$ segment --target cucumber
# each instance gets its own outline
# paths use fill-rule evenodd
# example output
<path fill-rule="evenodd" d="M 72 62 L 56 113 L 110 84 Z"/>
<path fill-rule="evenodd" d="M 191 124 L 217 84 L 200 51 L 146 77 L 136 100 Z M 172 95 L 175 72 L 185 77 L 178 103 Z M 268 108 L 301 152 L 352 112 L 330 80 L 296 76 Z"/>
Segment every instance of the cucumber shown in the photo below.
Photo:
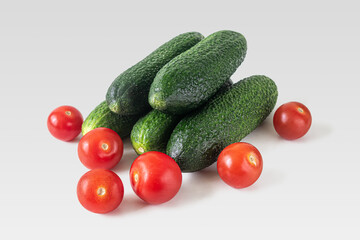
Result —
<path fill-rule="evenodd" d="M 123 138 L 129 135 L 133 126 L 136 122 L 143 115 L 137 115 L 123 116 L 112 112 L 108 107 L 106 101 L 101 102 L 88 116 L 85 120 L 82 125 L 82 134 L 84 135 L 88 132 L 96 128 L 102 127 L 109 128 L 117 132 L 120 137 Z"/>
<path fill-rule="evenodd" d="M 111 111 L 123 115 L 134 115 L 144 113 L 151 109 L 148 103 L 148 93 L 152 82 L 157 72 L 168 62 L 176 56 L 192 47 L 204 38 L 199 32 L 189 32 L 177 36 L 161 46 L 141 61 L 128 69 L 117 77 L 113 82 L 109 88 L 106 95 L 106 100 Z"/>
<path fill-rule="evenodd" d="M 170 137 L 167 147 L 166 153 L 176 161 L 183 172 L 190 172 L 197 171 L 209 166 L 216 161 L 219 154 L 226 146 L 239 141 L 255 129 L 259 124 L 263 122 L 273 109 L 276 103 L 278 94 L 276 85 L 271 79 L 265 76 L 256 75 L 242 80 L 234 84 L 227 90 L 217 95 L 208 103 L 200 109 L 182 119 L 176 127 Z"/>
<path fill-rule="evenodd" d="M 228 79 L 223 85 L 216 93 L 212 98 L 214 98 L 219 94 L 229 89 L 233 85 L 233 81 L 230 79 Z"/>
<path fill-rule="evenodd" d="M 149 151 L 157 151 L 165 153 L 166 151 L 166 146 L 171 134 L 177 123 L 181 120 L 181 116 L 163 113 L 157 110 L 153 110 L 143 117 L 139 119 L 132 129 L 130 137 L 132 145 L 135 151 L 139 155 Z"/>
<path fill-rule="evenodd" d="M 132 145 L 137 154 L 141 154 L 150 151 L 158 151 L 166 153 L 166 146 L 172 132 L 175 127 L 182 117 L 180 115 L 176 115 L 163 113 L 157 110 L 153 110 L 143 117 L 139 119 L 132 129 L 130 137 Z M 227 90 L 232 85 L 232 81 L 230 79 L 220 88 L 219 92 Z"/>
<path fill-rule="evenodd" d="M 208 99 L 216 93 L 225 82 L 236 70 L 240 65 L 245 57 L 247 48 L 246 38 L 239 33 L 232 31 L 225 30 L 223 31 L 215 32 L 187 51 L 179 55 L 167 63 L 157 74 L 151 86 L 149 94 L 149 103 L 153 108 L 166 113 L 177 114 L 181 115 L 189 112 L 204 104 Z"/>

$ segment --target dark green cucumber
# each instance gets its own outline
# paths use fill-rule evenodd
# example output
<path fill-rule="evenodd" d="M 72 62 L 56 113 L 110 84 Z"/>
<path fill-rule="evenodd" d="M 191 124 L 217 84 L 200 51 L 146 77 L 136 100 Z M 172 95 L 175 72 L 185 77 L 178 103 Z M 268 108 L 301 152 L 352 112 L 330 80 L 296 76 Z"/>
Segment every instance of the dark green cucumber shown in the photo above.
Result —
<path fill-rule="evenodd" d="M 157 110 L 153 110 L 143 117 L 139 119 L 132 129 L 130 137 L 132 145 L 137 154 L 142 154 L 149 151 L 159 151 L 165 153 L 166 151 L 166 146 L 171 134 L 177 123 L 181 120 L 181 116 L 163 113 Z"/>
<path fill-rule="evenodd" d="M 163 113 L 157 110 L 153 110 L 143 117 L 139 119 L 132 129 L 130 137 L 132 145 L 134 149 L 139 155 L 146 152 L 151 151 L 159 151 L 165 153 L 166 151 L 166 146 L 173 130 L 182 117 L 180 115 L 176 115 Z M 232 85 L 232 81 L 230 79 L 220 88 L 219 92 L 226 91 Z"/>
<path fill-rule="evenodd" d="M 151 85 L 149 96 L 149 102 L 152 107 L 166 113 L 179 114 L 183 114 L 191 111 L 197 108 L 203 104 L 215 94 L 225 82 L 236 70 L 240 65 L 245 57 L 247 48 L 246 38 L 239 33 L 227 30 L 214 33 L 204 39 L 199 43 L 187 51 L 177 56 L 160 69 Z"/>
<path fill-rule="evenodd" d="M 230 79 L 228 79 L 218 91 L 213 97 L 213 98 L 217 96 L 216 95 L 220 94 L 222 92 L 227 90 L 233 85 L 233 81 Z"/>
<path fill-rule="evenodd" d="M 102 127 L 109 128 L 113 130 L 118 133 L 121 138 L 123 138 L 129 135 L 133 126 L 136 122 L 143 115 L 137 115 L 123 116 L 112 112 L 108 107 L 106 101 L 104 101 L 96 107 L 88 116 L 85 120 L 82 125 L 82 134 L 84 135 L 88 132 L 96 128 Z"/>
<path fill-rule="evenodd" d="M 168 62 L 176 56 L 192 47 L 204 38 L 199 32 L 189 32 L 180 35 L 165 43 L 149 55 L 144 59 L 121 74 L 115 79 L 109 88 L 106 96 L 106 100 L 111 111 L 123 115 L 129 115 L 140 114 L 150 110 L 150 106 L 148 103 L 148 93 L 152 82 L 157 72 Z"/>
<path fill-rule="evenodd" d="M 245 79 L 233 85 L 227 90 L 214 97 L 210 102 L 200 109 L 182 119 L 175 128 L 169 140 L 167 147 L 167 154 L 177 162 L 183 172 L 190 172 L 197 171 L 209 166 L 216 161 L 219 154 L 226 146 L 239 141 L 255 129 L 270 113 L 273 109 L 276 103 L 278 94 L 276 85 L 269 77 L 256 75 Z"/>

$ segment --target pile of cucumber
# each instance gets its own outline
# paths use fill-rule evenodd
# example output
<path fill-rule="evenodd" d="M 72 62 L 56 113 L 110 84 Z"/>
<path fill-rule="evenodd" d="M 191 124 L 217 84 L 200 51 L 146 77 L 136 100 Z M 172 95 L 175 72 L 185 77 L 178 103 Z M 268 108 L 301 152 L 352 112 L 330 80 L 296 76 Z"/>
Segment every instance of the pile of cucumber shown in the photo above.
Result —
<path fill-rule="evenodd" d="M 179 35 L 161 46 L 144 59 L 121 74 L 115 79 L 109 88 L 105 100 L 91 112 L 82 125 L 82 135 L 95 128 L 102 127 L 113 129 L 123 138 L 130 134 L 132 144 L 135 151 L 140 154 L 150 151 L 157 151 L 164 152 L 175 160 L 183 172 L 190 172 L 197 171 L 209 166 L 215 162 L 220 152 L 231 143 L 238 142 L 252 131 L 268 116 L 275 106 L 278 94 L 276 85 L 270 78 L 260 75 L 251 76 L 233 84 L 230 78 L 244 60 L 247 49 L 246 40 L 242 34 L 233 31 L 226 30 L 216 32 L 205 38 L 198 32 L 190 32 Z"/>

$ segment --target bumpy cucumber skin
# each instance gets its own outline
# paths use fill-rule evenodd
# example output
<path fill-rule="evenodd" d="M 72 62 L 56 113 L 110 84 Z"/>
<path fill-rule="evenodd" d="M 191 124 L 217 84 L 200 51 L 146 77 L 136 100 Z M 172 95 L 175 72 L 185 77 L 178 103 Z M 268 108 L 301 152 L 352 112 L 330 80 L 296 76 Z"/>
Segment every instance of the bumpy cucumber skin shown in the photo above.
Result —
<path fill-rule="evenodd" d="M 245 57 L 247 49 L 246 39 L 239 33 L 232 31 L 225 30 L 223 31 L 215 32 L 187 51 L 177 56 L 160 69 L 151 85 L 149 96 L 149 102 L 152 107 L 163 112 L 182 115 L 189 112 L 197 108 L 203 104 L 214 95 L 225 82 L 236 70 L 240 65 Z"/>
<path fill-rule="evenodd" d="M 128 69 L 117 77 L 110 86 L 106 95 L 106 100 L 111 111 L 123 115 L 129 115 L 140 114 L 150 110 L 150 106 L 148 102 L 148 95 L 151 84 L 157 72 L 168 62 L 176 56 L 192 47 L 203 39 L 203 36 L 197 32 L 189 32 L 177 36 L 161 46 L 141 61 Z"/>
<path fill-rule="evenodd" d="M 214 96 L 211 97 L 214 98 L 219 94 L 227 90 L 233 85 L 233 81 L 230 79 L 228 79 L 216 93 Z"/>
<path fill-rule="evenodd" d="M 102 127 L 109 128 L 117 132 L 120 137 L 124 138 L 129 135 L 133 126 L 136 122 L 143 115 L 137 115 L 123 116 L 112 112 L 108 107 L 106 101 L 104 101 L 96 107 L 88 116 L 85 120 L 82 125 L 82 134 L 84 135 L 88 132 L 96 128 Z"/>
<path fill-rule="evenodd" d="M 142 154 L 149 151 L 157 151 L 165 153 L 167 143 L 173 130 L 177 124 L 181 119 L 180 115 L 175 115 L 163 113 L 157 110 L 153 110 L 143 117 L 139 119 L 132 129 L 130 137 L 132 145 L 137 154 Z"/>
<path fill-rule="evenodd" d="M 152 110 L 146 115 L 138 120 L 134 126 L 131 132 L 130 136 L 132 145 L 136 153 L 140 155 L 146 152 L 151 151 L 158 151 L 166 153 L 166 147 L 171 134 L 173 130 L 183 116 L 163 113 L 157 110 Z M 233 83 L 230 79 L 219 89 L 218 93 L 225 91 L 230 88 Z"/>
<path fill-rule="evenodd" d="M 276 85 L 271 79 L 265 76 L 256 75 L 242 80 L 234 85 L 229 89 L 221 93 L 215 97 L 207 104 L 202 108 L 183 118 L 175 128 L 169 140 L 167 147 L 167 154 L 177 162 L 183 172 L 190 172 L 197 171 L 209 166 L 215 162 L 219 154 L 226 146 L 239 141 L 255 129 L 259 124 L 263 122 L 273 109 L 276 103 L 278 94 Z"/>

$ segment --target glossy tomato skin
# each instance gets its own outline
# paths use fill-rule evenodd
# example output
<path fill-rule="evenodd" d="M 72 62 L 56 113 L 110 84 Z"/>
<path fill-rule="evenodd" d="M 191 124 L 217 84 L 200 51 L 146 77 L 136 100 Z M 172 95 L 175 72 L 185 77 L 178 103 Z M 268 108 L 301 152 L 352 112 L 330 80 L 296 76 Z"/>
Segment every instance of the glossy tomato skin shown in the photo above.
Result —
<path fill-rule="evenodd" d="M 235 188 L 244 188 L 249 186 L 256 182 L 260 176 L 263 168 L 263 162 L 262 157 L 260 153 L 257 148 L 252 145 L 248 143 L 242 142 L 238 142 L 230 145 L 223 149 L 218 158 L 217 163 L 217 167 L 218 173 L 222 180 L 229 185 Z"/>
<path fill-rule="evenodd" d="M 64 141 L 70 141 L 77 137 L 80 133 L 83 120 L 82 114 L 75 108 L 71 106 L 60 106 L 52 111 L 48 117 L 47 121 L 47 125 L 48 129 L 53 136 L 58 139 Z"/>
<path fill-rule="evenodd" d="M 80 141 L 78 145 L 78 155 L 80 160 L 87 168 L 92 169 L 100 168 L 105 169 L 110 169 L 117 165 L 117 163 L 121 160 L 123 153 L 123 143 L 119 135 L 114 131 L 108 128 L 95 128 L 83 136 Z"/>
<path fill-rule="evenodd" d="M 182 174 L 180 169 L 176 162 L 169 156 L 163 153 L 154 151 L 150 151 L 139 156 L 133 163 L 130 169 L 130 183 L 135 193 L 146 202 L 152 204 L 160 204 L 168 201 L 174 197 L 180 189 L 182 181 Z"/>
<path fill-rule="evenodd" d="M 112 211 L 118 207 L 122 201 L 124 193 L 123 183 L 117 174 L 109 170 L 101 169 L 95 169 L 89 171 L 82 176 L 79 181 L 77 187 L 77 193 L 78 199 L 82 206 L 88 210 L 95 213 L 107 213 Z"/>
<path fill-rule="evenodd" d="M 306 106 L 301 103 L 297 102 L 289 102 L 280 106 L 276 111 L 273 118 L 273 124 L 276 131 L 280 136 L 288 140 L 292 140 L 297 139 L 303 136 L 307 133 L 310 128 L 312 122 L 312 118 L 311 114 L 309 110 Z"/>

